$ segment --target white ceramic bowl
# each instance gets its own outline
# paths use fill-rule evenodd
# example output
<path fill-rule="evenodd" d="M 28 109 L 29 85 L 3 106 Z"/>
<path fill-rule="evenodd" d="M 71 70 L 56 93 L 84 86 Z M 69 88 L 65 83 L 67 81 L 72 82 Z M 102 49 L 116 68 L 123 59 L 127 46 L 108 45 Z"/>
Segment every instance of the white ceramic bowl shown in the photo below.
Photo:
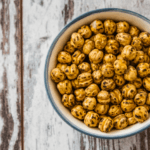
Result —
<path fill-rule="evenodd" d="M 119 21 L 124 20 L 128 22 L 132 25 L 134 25 L 141 29 L 141 30 L 150 32 L 150 20 L 149 20 L 143 16 L 134 12 L 127 10 L 113 8 L 111 9 L 100 9 L 91 11 L 84 14 L 78 17 L 65 26 L 57 36 L 53 42 L 49 50 L 46 61 L 45 68 L 45 84 L 48 96 L 51 103 L 56 111 L 63 120 L 71 126 L 77 130 L 88 135 L 100 138 L 105 138 L 110 139 L 127 137 L 142 131 L 150 126 L 150 118 L 143 123 L 138 123 L 134 125 L 128 127 L 122 130 L 114 130 L 114 129 L 110 132 L 109 133 L 105 133 L 101 132 L 98 128 L 90 128 L 86 126 L 83 122 L 73 117 L 69 111 L 65 108 L 61 102 L 61 97 L 56 87 L 56 85 L 50 78 L 50 73 L 53 68 L 55 68 L 57 61 L 57 56 L 58 52 L 62 50 L 65 44 L 69 39 L 72 33 L 74 32 L 83 25 L 88 24 L 90 24 L 93 20 L 98 19 L 103 20 L 107 19 L 111 19 L 117 21 Z"/>

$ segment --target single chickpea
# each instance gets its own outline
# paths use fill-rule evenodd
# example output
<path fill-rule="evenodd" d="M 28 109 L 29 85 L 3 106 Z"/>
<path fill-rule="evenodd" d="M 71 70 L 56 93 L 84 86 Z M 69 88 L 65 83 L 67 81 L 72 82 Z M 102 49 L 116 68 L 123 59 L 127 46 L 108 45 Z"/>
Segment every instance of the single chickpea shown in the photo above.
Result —
<path fill-rule="evenodd" d="M 58 58 L 57 56 L 58 62 L 59 62 L 63 64 L 70 64 L 72 59 L 70 54 L 68 52 L 62 51 L 58 53 Z"/>
<path fill-rule="evenodd" d="M 148 113 L 147 109 L 143 106 L 138 106 L 138 108 L 137 106 L 133 112 L 133 115 L 136 120 L 136 121 L 141 123 L 148 119 Z"/>
<path fill-rule="evenodd" d="M 54 68 L 51 72 L 51 79 L 55 82 L 57 83 L 61 81 L 65 80 L 66 77 L 64 73 L 58 68 Z"/>
<path fill-rule="evenodd" d="M 81 27 L 78 31 L 79 34 L 84 38 L 90 38 L 92 34 L 92 32 L 89 27 L 90 26 L 85 25 L 81 26 Z"/>
<path fill-rule="evenodd" d="M 114 34 L 114 33 L 116 30 L 116 23 L 112 20 L 105 20 L 104 23 L 105 33 L 109 35 Z"/>
<path fill-rule="evenodd" d="M 122 109 L 121 109 L 120 105 L 111 105 L 109 110 L 108 113 L 109 116 L 114 117 L 118 115 L 123 113 Z"/>
<path fill-rule="evenodd" d="M 81 73 L 87 72 L 91 73 L 91 68 L 90 64 L 86 62 L 82 62 L 82 63 L 78 65 L 78 67 Z"/>
<path fill-rule="evenodd" d="M 143 44 L 140 38 L 138 37 L 133 37 L 133 39 L 131 43 L 131 46 L 135 48 L 136 48 L 137 51 L 141 50 L 143 48 Z"/>
<path fill-rule="evenodd" d="M 81 105 L 75 105 L 71 110 L 71 114 L 76 118 L 80 120 L 83 120 L 85 118 L 86 114 L 86 109 L 85 111 Z"/>
<path fill-rule="evenodd" d="M 85 90 L 85 93 L 87 97 L 92 97 L 97 96 L 100 90 L 98 86 L 99 85 L 92 83 L 94 84 L 89 85 Z"/>
<path fill-rule="evenodd" d="M 112 130 L 113 126 L 113 121 L 110 117 L 102 116 L 100 119 L 100 121 L 98 127 L 100 130 L 100 131 L 105 132 L 110 132 Z"/>
<path fill-rule="evenodd" d="M 93 63 L 97 64 L 101 62 L 103 58 L 103 52 L 98 50 L 99 49 L 96 49 L 92 50 L 89 54 L 89 59 L 91 63 Z"/>
<path fill-rule="evenodd" d="M 83 108 L 86 110 L 94 110 L 96 106 L 97 102 L 96 103 L 96 98 L 94 97 L 86 97 L 83 102 Z"/>
<path fill-rule="evenodd" d="M 118 52 L 119 54 L 119 43 L 114 39 L 109 40 L 107 41 L 107 45 L 105 47 L 106 52 L 110 54 L 115 54 L 115 56 Z"/>
<path fill-rule="evenodd" d="M 105 54 L 103 58 L 103 64 L 108 63 L 109 63 L 113 64 L 116 59 L 116 56 L 112 54 Z"/>
<path fill-rule="evenodd" d="M 67 66 L 67 64 L 64 64 L 58 63 L 56 67 L 57 68 L 58 68 L 64 73 Z"/>
<path fill-rule="evenodd" d="M 129 32 L 132 37 L 137 36 L 139 35 L 140 31 L 136 26 L 130 26 L 130 28 Z"/>
<path fill-rule="evenodd" d="M 71 36 L 71 45 L 75 47 L 73 48 L 81 49 L 83 47 L 84 43 L 84 39 L 80 34 L 75 32 L 75 34 L 74 32 Z"/>
<path fill-rule="evenodd" d="M 147 92 L 143 91 L 142 91 L 138 93 L 137 93 L 134 98 L 134 102 L 138 105 L 144 105 L 146 101 L 147 97 Z"/>
<path fill-rule="evenodd" d="M 77 88 L 74 92 L 74 94 L 76 98 L 77 101 L 83 101 L 85 98 L 85 90 L 82 88 L 78 89 Z"/>
<path fill-rule="evenodd" d="M 117 37 L 115 38 L 120 44 L 121 45 L 123 46 L 130 45 L 132 39 L 130 34 L 126 33 L 119 33 L 115 36 Z"/>
<path fill-rule="evenodd" d="M 110 100 L 112 104 L 119 105 L 121 103 L 122 99 L 122 95 L 120 91 L 118 90 L 120 89 L 116 89 L 111 92 L 110 93 Z"/>
<path fill-rule="evenodd" d="M 64 47 L 64 51 L 68 52 L 69 53 L 73 53 L 75 50 L 74 46 L 72 46 L 70 41 L 68 41 Z"/>
<path fill-rule="evenodd" d="M 97 127 L 99 122 L 99 115 L 96 113 L 92 111 L 89 111 L 86 115 L 84 121 L 85 124 L 89 127 Z"/>
<path fill-rule="evenodd" d="M 100 104 L 98 103 L 95 108 L 95 112 L 101 115 L 105 115 L 108 111 L 109 109 L 109 105 L 107 104 Z"/>
<path fill-rule="evenodd" d="M 123 58 L 123 59 L 131 61 L 132 60 L 136 57 L 136 49 L 130 45 L 128 45 L 124 47 L 121 53 L 121 55 Z"/>
<path fill-rule="evenodd" d="M 62 102 L 65 107 L 70 108 L 68 107 L 73 107 L 75 104 L 75 98 L 73 94 L 67 95 L 68 94 L 64 94 L 62 97 Z"/>
<path fill-rule="evenodd" d="M 110 63 L 105 63 L 107 64 L 103 64 L 102 67 L 102 75 L 105 77 L 113 77 L 114 75 L 114 68 L 112 64 Z"/>
<path fill-rule="evenodd" d="M 72 63 L 77 65 L 83 62 L 85 58 L 85 54 L 82 53 L 78 50 L 74 52 L 72 56 Z"/>
<path fill-rule="evenodd" d="M 104 79 L 101 83 L 101 89 L 104 90 L 109 90 L 107 91 L 115 89 L 115 85 L 116 87 L 114 80 L 112 79 Z"/>
<path fill-rule="evenodd" d="M 129 32 L 129 26 L 130 28 L 129 24 L 125 21 L 122 21 L 117 23 L 117 28 L 116 32 L 119 33 L 125 33 Z"/>
<path fill-rule="evenodd" d="M 114 125 L 114 127 L 117 129 L 123 129 L 127 127 L 128 125 L 128 121 L 124 114 L 121 114 L 117 116 L 113 119 Z"/>
<path fill-rule="evenodd" d="M 150 105 L 150 93 L 148 93 L 146 103 L 148 105 Z"/>
<path fill-rule="evenodd" d="M 139 35 L 139 37 L 141 40 L 144 46 L 150 46 L 150 34 L 147 32 L 141 32 Z"/>
<path fill-rule="evenodd" d="M 104 31 L 104 26 L 102 22 L 103 21 L 98 20 L 94 20 L 90 25 L 91 30 L 94 34 L 103 33 Z"/>
<path fill-rule="evenodd" d="M 115 82 L 117 86 L 123 86 L 125 83 L 126 82 L 123 75 L 118 75 L 116 74 L 113 79 Z"/>
<path fill-rule="evenodd" d="M 142 79 L 141 78 L 137 78 L 132 82 L 130 83 L 133 84 L 134 84 L 136 88 L 140 88 L 142 85 Z"/>
<path fill-rule="evenodd" d="M 136 106 L 136 105 L 132 99 L 124 99 L 121 103 L 121 109 L 125 112 L 129 112 L 133 111 L 133 110 Z"/>
<path fill-rule="evenodd" d="M 86 43 L 83 45 L 83 51 L 82 52 L 87 55 L 93 50 L 95 46 L 94 41 L 88 39 L 84 42 Z"/>
<path fill-rule="evenodd" d="M 96 48 L 101 50 L 104 49 L 107 43 L 107 39 L 106 35 L 102 34 L 98 33 L 100 34 L 96 34 L 94 38 L 95 46 Z"/>
<path fill-rule="evenodd" d="M 145 77 L 143 80 L 143 84 L 144 88 L 148 91 L 150 91 L 150 77 Z"/>
<path fill-rule="evenodd" d="M 101 70 L 95 70 L 92 74 L 94 83 L 99 84 L 100 84 L 103 79 L 102 72 Z"/>
<path fill-rule="evenodd" d="M 122 91 L 122 96 L 125 98 L 131 99 L 134 98 L 134 97 L 136 94 L 137 93 L 136 88 L 133 84 L 127 84 L 123 86 Z"/>
<path fill-rule="evenodd" d="M 110 103 L 110 95 L 107 91 L 103 90 L 99 92 L 97 96 L 97 100 L 100 104 L 104 104 L 105 105 Z"/>

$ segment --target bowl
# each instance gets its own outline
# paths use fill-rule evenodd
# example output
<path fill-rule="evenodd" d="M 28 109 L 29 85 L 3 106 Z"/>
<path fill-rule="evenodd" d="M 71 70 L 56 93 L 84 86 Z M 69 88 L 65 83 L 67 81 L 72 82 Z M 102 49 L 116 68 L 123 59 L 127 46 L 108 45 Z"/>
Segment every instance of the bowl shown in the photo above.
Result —
<path fill-rule="evenodd" d="M 69 125 L 75 129 L 85 134 L 99 138 L 114 139 L 118 138 L 122 138 L 133 135 L 149 127 L 150 125 L 150 118 L 144 122 L 140 124 L 140 123 L 130 126 L 122 130 L 114 130 L 114 128 L 111 132 L 107 133 L 102 132 L 97 128 L 90 128 L 86 126 L 83 122 L 73 117 L 68 109 L 64 107 L 62 103 L 61 102 L 61 96 L 58 91 L 56 87 L 56 85 L 50 78 L 50 73 L 52 69 L 56 66 L 57 60 L 56 60 L 58 52 L 62 50 L 65 44 L 69 39 L 72 33 L 76 31 L 80 27 L 85 24 L 90 24 L 93 20 L 98 19 L 103 20 L 107 19 L 111 19 L 117 21 L 125 20 L 131 24 L 136 26 L 143 31 L 147 31 L 150 32 L 150 20 L 143 16 L 137 13 L 127 10 L 115 8 L 109 8 L 105 9 L 100 9 L 91 11 L 79 16 L 73 20 L 63 28 L 54 40 L 49 49 L 46 60 L 44 77 L 46 90 L 50 101 L 52 105 L 61 118 Z"/>

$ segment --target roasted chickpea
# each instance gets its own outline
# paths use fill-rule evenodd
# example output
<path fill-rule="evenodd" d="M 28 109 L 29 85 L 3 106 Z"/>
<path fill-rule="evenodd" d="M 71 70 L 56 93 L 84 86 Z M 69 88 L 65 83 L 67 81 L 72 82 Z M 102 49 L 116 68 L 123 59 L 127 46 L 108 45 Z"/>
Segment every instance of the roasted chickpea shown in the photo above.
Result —
<path fill-rule="evenodd" d="M 137 51 L 142 49 L 143 45 L 143 44 L 140 38 L 138 37 L 133 37 L 133 39 L 131 43 L 131 46 L 135 48 Z"/>
<path fill-rule="evenodd" d="M 125 80 L 123 75 L 115 75 L 113 79 L 117 86 L 123 86 L 125 84 Z"/>
<path fill-rule="evenodd" d="M 128 118 L 134 117 L 133 116 L 133 112 L 128 112 L 124 114 L 126 115 L 125 116 Z"/>
<path fill-rule="evenodd" d="M 96 113 L 92 111 L 89 111 L 86 115 L 84 121 L 85 124 L 89 127 L 97 127 L 99 122 L 99 115 Z"/>
<path fill-rule="evenodd" d="M 105 77 L 112 77 L 114 74 L 114 68 L 112 64 L 110 63 L 105 63 L 107 64 L 103 64 L 102 67 L 102 75 Z"/>
<path fill-rule="evenodd" d="M 149 47 L 143 48 L 143 52 L 145 48 L 146 52 L 144 52 L 148 54 L 149 57 L 150 55 L 150 45 Z"/>
<path fill-rule="evenodd" d="M 78 89 L 77 88 L 74 92 L 75 96 L 77 101 L 83 101 L 85 98 L 85 90 L 82 88 Z"/>
<path fill-rule="evenodd" d="M 72 46 L 70 41 L 68 41 L 64 47 L 64 51 L 67 51 L 69 53 L 73 53 L 75 50 L 74 46 Z"/>
<path fill-rule="evenodd" d="M 115 36 L 113 35 L 105 35 L 107 36 L 107 40 L 114 39 L 115 39 Z"/>
<path fill-rule="evenodd" d="M 79 86 L 82 87 L 86 87 L 93 83 L 93 81 L 91 73 L 88 73 L 87 72 L 80 74 L 77 78 L 77 79 L 79 82 Z"/>
<path fill-rule="evenodd" d="M 62 102 L 65 107 L 70 108 L 68 107 L 73 107 L 75 104 L 75 98 L 73 94 L 67 95 L 68 94 L 64 94 L 62 97 Z"/>
<path fill-rule="evenodd" d="M 94 71 L 99 70 L 100 64 L 91 63 L 91 67 L 92 71 Z"/>
<path fill-rule="evenodd" d="M 130 28 L 129 32 L 132 37 L 137 36 L 139 35 L 140 31 L 136 26 L 130 26 Z"/>
<path fill-rule="evenodd" d="M 141 78 L 137 78 L 132 82 L 130 83 L 133 84 L 134 84 L 136 88 L 140 88 L 142 85 L 142 79 Z"/>
<path fill-rule="evenodd" d="M 106 35 L 102 34 L 98 33 L 100 34 L 95 35 L 94 39 L 95 45 L 96 48 L 101 50 L 104 49 L 107 43 L 107 39 Z"/>
<path fill-rule="evenodd" d="M 126 70 L 124 75 L 124 79 L 128 81 L 132 81 L 136 80 L 137 76 L 137 71 L 133 66 L 129 66 L 127 70 Z"/>
<path fill-rule="evenodd" d="M 103 64 L 108 63 L 109 63 L 113 64 L 116 59 L 116 56 L 112 54 L 105 54 L 103 60 Z"/>
<path fill-rule="evenodd" d="M 105 105 L 110 103 L 110 95 L 107 91 L 103 90 L 99 92 L 97 96 L 97 100 L 100 104 L 104 104 Z"/>
<path fill-rule="evenodd" d="M 86 97 L 83 102 L 83 108 L 87 110 L 94 110 L 96 106 L 97 102 L 96 103 L 96 98 L 94 97 Z"/>
<path fill-rule="evenodd" d="M 67 64 L 64 64 L 58 63 L 56 67 L 57 68 L 58 68 L 64 73 L 67 66 Z"/>
<path fill-rule="evenodd" d="M 136 52 L 136 56 L 132 61 L 133 65 L 136 64 L 140 63 L 144 63 L 145 61 L 144 55 L 145 55 L 143 51 L 138 51 Z"/>
<path fill-rule="evenodd" d="M 143 91 L 140 92 L 135 95 L 134 102 L 138 105 L 144 105 L 146 101 L 147 96 L 147 92 Z"/>
<path fill-rule="evenodd" d="M 115 89 L 115 83 L 113 79 L 104 79 L 101 83 L 101 89 L 104 90 L 111 90 Z"/>
<path fill-rule="evenodd" d="M 83 62 L 85 58 L 85 54 L 81 53 L 78 49 L 77 52 L 76 50 L 72 56 L 72 63 L 77 65 Z"/>
<path fill-rule="evenodd" d="M 101 62 L 103 58 L 103 52 L 98 50 L 99 49 L 96 49 L 92 50 L 89 54 L 89 59 L 91 63 L 93 63 L 97 64 Z"/>
<path fill-rule="evenodd" d="M 114 105 L 110 106 L 110 108 L 108 112 L 108 115 L 112 117 L 114 117 L 118 115 L 123 113 L 122 109 L 121 109 L 120 105 Z"/>
<path fill-rule="evenodd" d="M 75 32 L 75 34 L 74 32 L 71 36 L 71 45 L 75 47 L 74 48 L 82 49 L 81 48 L 83 47 L 84 43 L 84 39 L 80 34 Z"/>
<path fill-rule="evenodd" d="M 58 58 L 57 56 L 58 62 L 65 64 L 66 62 L 68 64 L 69 62 L 70 64 L 72 59 L 71 56 L 68 52 L 62 51 L 58 53 Z"/>
<path fill-rule="evenodd" d="M 123 58 L 123 59 L 131 61 L 132 60 L 136 57 L 136 49 L 130 45 L 126 45 L 123 49 L 121 53 L 121 55 Z"/>
<path fill-rule="evenodd" d="M 94 42 L 94 41 L 87 39 L 85 42 L 84 46 L 83 44 L 83 51 L 82 52 L 87 55 L 93 50 L 95 45 Z"/>
<path fill-rule="evenodd" d="M 78 31 L 79 34 L 84 38 L 90 38 L 92 34 L 92 32 L 89 27 L 90 26 L 85 25 L 81 26 L 81 27 Z"/>
<path fill-rule="evenodd" d="M 119 48 L 119 52 L 120 54 L 123 50 L 124 46 L 120 46 Z"/>
<path fill-rule="evenodd" d="M 150 34 L 147 32 L 141 32 L 139 35 L 139 37 L 141 40 L 144 46 L 150 46 Z"/>
<path fill-rule="evenodd" d="M 127 127 L 128 125 L 128 121 L 124 114 L 121 114 L 117 116 L 113 119 L 114 125 L 114 127 L 117 129 L 123 129 Z"/>
<path fill-rule="evenodd" d="M 130 99 L 134 98 L 134 97 L 136 94 L 137 93 L 136 88 L 133 84 L 127 84 L 123 86 L 122 92 L 122 96 L 125 98 L 129 98 Z"/>
<path fill-rule="evenodd" d="M 119 22 L 115 25 L 117 25 L 117 29 L 116 32 L 119 33 L 127 33 L 129 30 L 129 25 L 126 21 L 122 21 L 120 22 Z"/>
<path fill-rule="evenodd" d="M 108 104 L 97 104 L 95 108 L 95 112 L 101 115 L 104 115 L 108 112 L 109 106 Z"/>
<path fill-rule="evenodd" d="M 101 70 L 97 70 L 92 73 L 94 83 L 99 84 L 100 84 L 103 79 L 102 72 Z"/>
<path fill-rule="evenodd" d="M 100 131 L 105 132 L 110 132 L 112 130 L 113 126 L 113 121 L 110 117 L 104 116 L 103 115 L 100 119 L 100 121 L 98 127 L 100 130 Z"/>
<path fill-rule="evenodd" d="M 57 83 L 61 81 L 65 80 L 66 77 L 64 73 L 58 68 L 54 68 L 51 72 L 51 79 L 55 82 Z"/>
<path fill-rule="evenodd" d="M 137 88 L 137 93 L 141 92 L 142 91 L 148 92 L 144 89 L 146 88 L 139 88 L 138 90 Z"/>
<path fill-rule="evenodd" d="M 150 91 L 150 77 L 147 77 L 143 79 L 143 84 L 144 88 L 148 91 Z"/>
<path fill-rule="evenodd" d="M 72 66 L 67 66 L 65 70 L 65 73 L 67 77 L 69 80 L 73 80 L 73 79 L 77 78 L 77 77 L 79 73 L 78 67 L 74 64 L 70 65 Z"/>
<path fill-rule="evenodd" d="M 104 23 L 105 33 L 109 35 L 113 34 L 116 30 L 116 23 L 112 20 L 105 20 Z"/>
<path fill-rule="evenodd" d="M 102 22 L 103 21 L 98 20 L 94 20 L 90 25 L 91 30 L 94 34 L 103 33 L 104 31 L 104 26 Z"/>
<path fill-rule="evenodd" d="M 148 93 L 146 103 L 148 105 L 150 105 L 150 93 Z"/>
<path fill-rule="evenodd" d="M 79 82 L 76 78 L 75 80 L 72 80 L 71 82 L 74 89 L 76 89 L 80 88 Z"/>
<path fill-rule="evenodd" d="M 90 40 L 93 41 L 94 41 L 95 35 L 91 36 Z"/>
<path fill-rule="evenodd" d="M 114 66 L 115 72 L 117 75 L 121 75 L 124 74 L 127 69 L 127 65 L 125 60 L 121 59 L 117 60 L 114 62 Z"/>
<path fill-rule="evenodd" d="M 150 106 L 145 104 L 146 105 L 143 105 L 146 109 L 148 112 L 150 110 Z"/>
<path fill-rule="evenodd" d="M 85 90 L 86 96 L 93 97 L 98 95 L 96 94 L 98 94 L 100 90 L 98 86 L 96 85 L 98 84 L 92 84 L 88 86 Z"/>
<path fill-rule="evenodd" d="M 122 96 L 120 91 L 118 90 L 120 89 L 116 89 L 111 92 L 110 93 L 110 99 L 111 103 L 116 105 L 120 104 L 122 100 Z"/>
<path fill-rule="evenodd" d="M 136 106 L 136 105 L 132 99 L 124 99 L 121 103 L 121 109 L 125 112 L 131 112 Z"/>
<path fill-rule="evenodd" d="M 142 63 L 138 64 L 136 69 L 137 69 L 138 74 L 141 78 L 146 77 L 149 73 L 150 75 L 150 71 L 149 64 L 147 63 Z"/>
<path fill-rule="evenodd" d="M 149 63 L 150 61 L 150 59 L 148 55 L 146 54 L 144 54 L 144 61 L 145 63 Z"/>
<path fill-rule="evenodd" d="M 80 120 L 83 120 L 85 118 L 86 114 L 86 109 L 85 111 L 81 105 L 75 105 L 71 110 L 71 114 L 76 118 Z"/>
<path fill-rule="evenodd" d="M 133 124 L 137 123 L 136 119 L 133 117 L 127 118 L 128 121 L 128 125 L 133 125 Z"/>
<path fill-rule="evenodd" d="M 138 108 L 137 106 L 133 112 L 133 115 L 136 120 L 136 121 L 141 123 L 148 119 L 148 113 L 147 109 L 143 106 L 138 106 Z"/>
<path fill-rule="evenodd" d="M 59 89 L 60 94 L 63 94 L 61 95 L 66 94 L 71 94 L 72 92 L 72 86 L 71 81 L 67 80 L 65 80 L 63 81 L 58 83 L 57 86 L 58 91 Z"/>
<path fill-rule="evenodd" d="M 107 45 L 105 47 L 106 52 L 111 54 L 115 54 L 115 56 L 118 52 L 119 54 L 119 43 L 114 39 L 110 40 L 108 40 Z"/>
<path fill-rule="evenodd" d="M 119 33 L 116 35 L 116 39 L 120 44 L 121 45 L 123 46 L 130 45 L 131 41 L 131 39 L 132 39 L 130 34 L 126 33 Z"/>
<path fill-rule="evenodd" d="M 88 72 L 92 73 L 91 72 L 91 67 L 89 63 L 85 62 L 84 62 L 80 64 L 79 63 L 78 67 L 81 73 Z"/>

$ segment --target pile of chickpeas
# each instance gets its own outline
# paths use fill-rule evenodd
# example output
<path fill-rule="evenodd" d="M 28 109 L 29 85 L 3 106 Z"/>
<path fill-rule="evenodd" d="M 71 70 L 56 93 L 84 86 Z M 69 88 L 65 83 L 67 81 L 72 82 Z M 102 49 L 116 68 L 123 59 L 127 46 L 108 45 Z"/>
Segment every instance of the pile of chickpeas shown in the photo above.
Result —
<path fill-rule="evenodd" d="M 59 52 L 57 57 L 58 65 L 51 72 L 51 79 L 57 84 L 57 88 L 62 97 L 62 104 L 69 109 L 69 110 L 74 117 L 84 122 L 89 127 L 98 127 L 103 132 L 110 132 L 113 128 L 118 129 L 123 129 L 138 122 L 141 123 L 148 119 L 148 112 L 150 108 L 150 64 L 149 66 L 150 58 L 150 34 L 147 32 L 141 32 L 136 26 L 132 26 L 126 21 L 115 22 L 112 20 L 106 20 L 103 22 L 100 20 L 95 20 L 89 25 L 84 25 L 76 32 L 72 33 L 70 40 L 67 42 L 62 51 Z"/>

